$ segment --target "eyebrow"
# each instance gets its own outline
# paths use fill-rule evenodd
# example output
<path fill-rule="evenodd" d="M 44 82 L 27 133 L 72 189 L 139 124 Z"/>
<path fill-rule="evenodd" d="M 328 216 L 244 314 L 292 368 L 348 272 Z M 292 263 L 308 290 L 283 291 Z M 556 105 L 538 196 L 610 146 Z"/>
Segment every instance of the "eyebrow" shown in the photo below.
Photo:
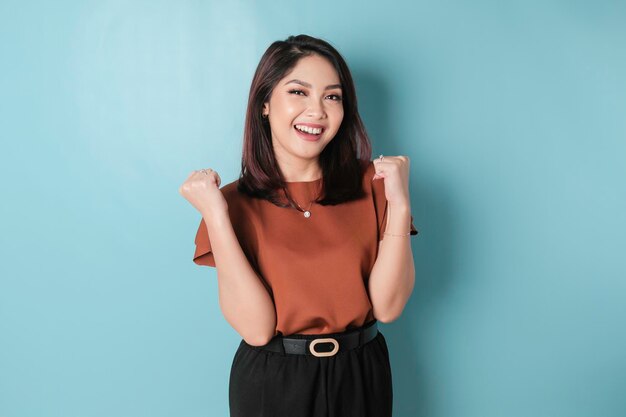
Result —
<path fill-rule="evenodd" d="M 285 85 L 291 83 L 296 83 L 304 86 L 308 88 L 311 88 L 311 84 L 308 83 L 297 79 L 293 79 L 283 84 Z M 337 88 L 342 89 L 341 84 L 332 84 L 334 85 L 329 85 L 324 89 L 327 90 Z"/>

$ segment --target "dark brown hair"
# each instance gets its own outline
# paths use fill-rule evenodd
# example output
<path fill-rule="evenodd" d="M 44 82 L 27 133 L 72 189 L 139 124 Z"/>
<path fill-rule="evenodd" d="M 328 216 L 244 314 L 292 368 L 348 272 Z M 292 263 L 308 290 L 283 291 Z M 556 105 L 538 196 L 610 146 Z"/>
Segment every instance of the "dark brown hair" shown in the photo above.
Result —
<path fill-rule="evenodd" d="M 356 93 L 352 77 L 345 60 L 336 49 L 324 40 L 302 34 L 295 36 L 289 36 L 286 40 L 273 42 L 264 53 L 257 67 L 251 84 L 245 121 L 242 159 L 238 190 L 252 197 L 265 199 L 280 207 L 296 206 L 291 197 L 286 191 L 286 184 L 274 155 L 269 122 L 262 117 L 263 104 L 269 100 L 276 84 L 293 69 L 301 58 L 316 54 L 328 60 L 337 72 L 342 86 L 343 120 L 334 138 L 326 146 L 319 156 L 319 161 L 323 176 L 321 197 L 316 202 L 321 205 L 333 205 L 357 199 L 364 195 L 362 183 L 363 174 L 371 158 L 371 144 L 364 125 L 358 113 Z"/>

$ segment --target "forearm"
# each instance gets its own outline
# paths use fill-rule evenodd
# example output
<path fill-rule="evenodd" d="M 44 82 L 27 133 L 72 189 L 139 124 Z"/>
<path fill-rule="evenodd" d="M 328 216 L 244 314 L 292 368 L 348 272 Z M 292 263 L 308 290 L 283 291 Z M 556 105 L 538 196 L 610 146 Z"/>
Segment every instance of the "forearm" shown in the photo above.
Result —
<path fill-rule="evenodd" d="M 229 323 L 249 345 L 264 345 L 273 337 L 276 324 L 276 317 L 275 308 L 270 295 L 246 257 L 237 238 L 227 213 L 219 216 L 203 216 L 211 241 L 211 245 L 217 271 L 219 299 L 220 307 L 224 316 Z"/>
<path fill-rule="evenodd" d="M 368 287 L 374 315 L 377 319 L 383 322 L 390 322 L 399 317 L 413 290 L 415 278 L 414 262 L 411 247 L 410 236 L 393 236 L 385 235 L 379 245 L 378 255 L 370 275 Z M 411 223 L 410 207 L 405 205 L 394 206 L 389 203 L 385 231 L 392 234 L 405 234 L 409 232 Z"/>

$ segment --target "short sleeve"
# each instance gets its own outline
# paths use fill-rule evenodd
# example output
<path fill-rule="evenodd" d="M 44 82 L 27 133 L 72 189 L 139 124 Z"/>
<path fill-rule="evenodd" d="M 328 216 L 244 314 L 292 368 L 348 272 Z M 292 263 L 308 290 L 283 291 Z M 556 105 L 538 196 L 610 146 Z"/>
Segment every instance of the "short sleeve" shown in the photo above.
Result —
<path fill-rule="evenodd" d="M 198 265 L 202 265 L 214 267 L 216 266 L 212 251 L 209 237 L 207 228 L 203 218 L 202 218 L 198 227 L 195 239 L 195 246 L 196 244 L 195 252 L 193 258 L 193 262 Z"/>
<path fill-rule="evenodd" d="M 381 241 L 384 236 L 385 227 L 387 219 L 388 203 L 385 196 L 384 179 L 380 179 L 370 180 L 372 184 L 372 192 L 378 225 L 378 240 Z M 417 235 L 419 232 L 413 223 L 413 216 L 411 213 L 410 236 Z"/>

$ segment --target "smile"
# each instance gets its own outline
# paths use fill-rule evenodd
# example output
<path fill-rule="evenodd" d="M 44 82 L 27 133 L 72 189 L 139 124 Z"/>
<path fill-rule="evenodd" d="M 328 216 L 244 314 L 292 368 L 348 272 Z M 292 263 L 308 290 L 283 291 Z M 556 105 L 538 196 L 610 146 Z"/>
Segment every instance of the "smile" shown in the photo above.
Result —
<path fill-rule="evenodd" d="M 297 124 L 296 123 L 295 128 L 301 131 L 312 134 L 318 134 L 322 132 L 323 130 L 324 129 L 320 127 L 318 128 L 313 127 L 304 125 Z"/>
<path fill-rule="evenodd" d="M 321 137 L 321 133 L 325 130 L 322 128 L 318 128 L 316 129 L 305 127 L 298 125 L 294 125 L 294 129 L 299 136 L 304 139 L 310 141 L 316 141 Z"/>

